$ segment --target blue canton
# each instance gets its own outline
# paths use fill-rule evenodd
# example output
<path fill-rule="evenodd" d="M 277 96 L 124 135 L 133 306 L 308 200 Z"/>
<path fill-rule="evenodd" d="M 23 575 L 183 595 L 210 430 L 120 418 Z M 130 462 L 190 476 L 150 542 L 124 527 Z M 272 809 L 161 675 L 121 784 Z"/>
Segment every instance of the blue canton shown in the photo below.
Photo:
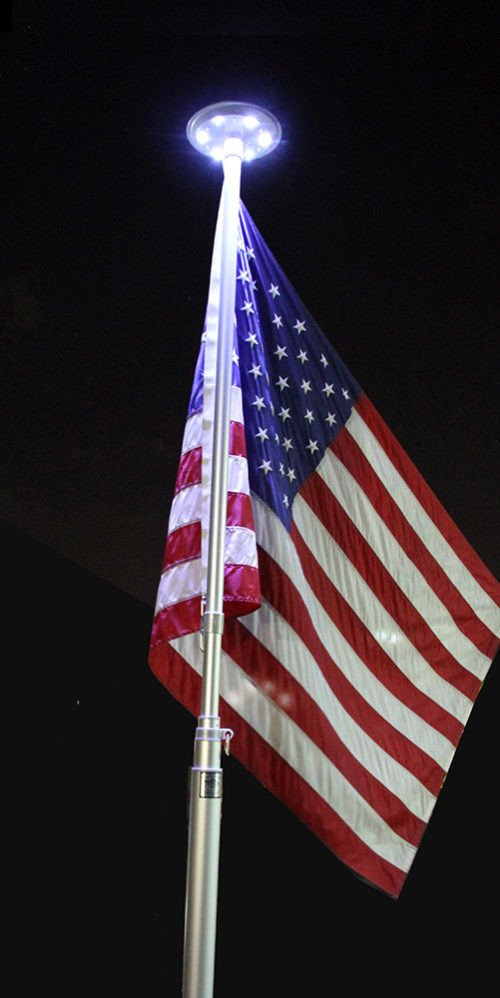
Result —
<path fill-rule="evenodd" d="M 238 362 L 233 364 L 234 384 L 239 376 L 242 392 L 251 489 L 275 511 L 287 529 L 291 526 L 293 500 L 302 485 L 320 462 L 326 449 L 347 421 L 361 389 L 299 298 L 264 242 L 243 204 L 241 204 L 236 291 L 236 309 L 237 331 L 235 346 Z"/>

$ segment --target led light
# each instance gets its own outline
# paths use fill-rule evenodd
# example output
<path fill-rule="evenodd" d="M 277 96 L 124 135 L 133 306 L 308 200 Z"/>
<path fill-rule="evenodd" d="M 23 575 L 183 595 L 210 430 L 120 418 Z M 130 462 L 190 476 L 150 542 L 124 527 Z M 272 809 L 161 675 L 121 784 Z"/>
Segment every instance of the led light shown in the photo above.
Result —
<path fill-rule="evenodd" d="M 258 136 L 257 141 L 259 146 L 263 149 L 267 149 L 272 142 L 272 138 L 271 134 L 267 131 L 262 131 Z"/>
<path fill-rule="evenodd" d="M 198 151 L 216 160 L 222 160 L 229 155 L 238 155 L 245 163 L 264 156 L 276 148 L 281 139 L 281 127 L 279 121 L 268 111 L 256 105 L 242 102 L 223 102 L 201 109 L 188 122 L 186 130 L 189 141 Z"/>
<path fill-rule="evenodd" d="M 210 137 L 210 133 L 206 128 L 200 127 L 196 133 L 196 141 L 201 145 L 205 144 L 209 141 Z"/>

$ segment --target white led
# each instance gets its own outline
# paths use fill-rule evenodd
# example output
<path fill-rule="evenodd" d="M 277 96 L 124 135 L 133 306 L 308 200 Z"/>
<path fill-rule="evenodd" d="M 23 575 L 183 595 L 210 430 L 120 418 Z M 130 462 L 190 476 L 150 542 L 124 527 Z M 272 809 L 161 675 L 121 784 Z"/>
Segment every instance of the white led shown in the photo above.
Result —
<path fill-rule="evenodd" d="M 272 141 L 272 137 L 268 131 L 262 131 L 258 136 L 257 141 L 259 146 L 263 149 L 267 149 L 271 145 Z"/>
<path fill-rule="evenodd" d="M 224 155 L 224 151 L 222 147 L 217 146 L 210 150 L 210 154 L 212 158 L 218 161 L 222 160 Z"/>
<path fill-rule="evenodd" d="M 201 145 L 205 145 L 209 141 L 210 137 L 210 133 L 206 128 L 200 127 L 196 133 L 196 141 Z"/>
<path fill-rule="evenodd" d="M 224 120 L 225 120 L 223 115 L 218 115 L 212 118 L 212 123 L 217 127 L 221 126 L 224 122 Z"/>
<path fill-rule="evenodd" d="M 255 115 L 246 115 L 243 119 L 243 123 L 245 127 L 249 130 L 253 130 L 258 126 L 259 122 Z"/>

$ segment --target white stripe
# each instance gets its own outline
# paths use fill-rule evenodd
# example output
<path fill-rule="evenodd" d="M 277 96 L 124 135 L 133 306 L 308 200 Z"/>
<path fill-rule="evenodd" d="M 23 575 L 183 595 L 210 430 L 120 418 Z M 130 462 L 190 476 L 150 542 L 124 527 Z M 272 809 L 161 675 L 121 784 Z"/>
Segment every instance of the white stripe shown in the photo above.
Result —
<path fill-rule="evenodd" d="M 273 607 L 263 601 L 262 607 L 256 612 L 243 617 L 240 622 L 270 651 L 309 695 L 323 713 L 330 725 L 347 748 L 363 767 L 394 794 L 401 799 L 407 808 L 420 819 L 427 821 L 435 802 L 435 798 L 414 775 L 384 751 L 353 719 L 338 700 L 309 650 L 291 627 Z"/>
<path fill-rule="evenodd" d="M 328 654 L 362 698 L 389 723 L 437 762 L 443 770 L 447 770 L 454 752 L 454 746 L 447 738 L 403 704 L 385 687 L 369 669 L 347 641 L 328 615 L 305 579 L 296 550 L 285 528 L 265 503 L 252 494 L 256 531 L 259 543 L 276 562 L 300 592 L 314 627 Z"/>
<path fill-rule="evenodd" d="M 463 694 L 437 674 L 413 645 L 395 620 L 385 609 L 357 570 L 301 496 L 297 494 L 294 501 L 293 511 L 295 524 L 315 558 L 347 602 L 379 643 L 382 635 L 390 635 L 390 640 L 384 646 L 385 651 L 411 683 L 464 724 L 472 707 L 472 702 Z"/>
<path fill-rule="evenodd" d="M 201 411 L 197 411 L 186 419 L 181 452 L 183 456 L 191 450 L 202 445 L 202 437 L 203 415 Z M 230 415 L 231 421 L 243 424 L 243 417 L 242 396 L 241 389 L 236 386 L 232 386 Z"/>
<path fill-rule="evenodd" d="M 200 521 L 201 509 L 201 487 L 199 483 L 185 488 L 175 495 L 171 507 L 168 528 L 168 535 L 180 527 L 196 521 Z"/>
<path fill-rule="evenodd" d="M 457 626 L 451 614 L 435 593 L 413 561 L 409 558 L 374 508 L 353 476 L 331 450 L 327 450 L 322 461 L 316 470 L 392 577 L 444 646 L 463 667 L 482 680 L 488 671 L 490 661 Z"/>
<path fill-rule="evenodd" d="M 225 564 L 240 565 L 245 565 L 254 567 L 258 566 L 255 535 L 254 531 L 248 528 L 239 526 L 226 527 L 225 557 L 224 555 Z"/>
<path fill-rule="evenodd" d="M 248 464 L 246 456 L 236 455 L 230 455 L 228 461 L 228 480 L 227 487 L 229 492 L 244 494 L 248 495 L 250 494 L 248 474 Z"/>
<path fill-rule="evenodd" d="M 360 795 L 306 734 L 272 700 L 268 699 L 228 655 L 222 652 L 220 694 L 268 744 L 302 777 L 360 838 L 374 852 L 403 871 L 409 870 L 417 849 L 397 835 L 372 807 Z M 202 669 L 198 635 L 188 635 L 170 642 L 197 673 L 201 674 Z"/>
<path fill-rule="evenodd" d="M 356 441 L 374 470 L 397 504 L 406 518 L 443 570 L 472 608 L 477 617 L 496 635 L 500 636 L 500 609 L 486 592 L 464 564 L 443 536 L 392 463 L 372 432 L 357 411 L 353 410 L 351 416 L 346 424 L 346 428 Z"/>
<path fill-rule="evenodd" d="M 199 595 L 201 590 L 201 558 L 195 558 L 172 566 L 163 572 L 159 584 L 156 603 L 155 614 L 166 607 Z"/>
<path fill-rule="evenodd" d="M 185 425 L 182 446 L 182 457 L 193 449 L 202 445 L 202 412 L 197 412 L 188 418 Z"/>

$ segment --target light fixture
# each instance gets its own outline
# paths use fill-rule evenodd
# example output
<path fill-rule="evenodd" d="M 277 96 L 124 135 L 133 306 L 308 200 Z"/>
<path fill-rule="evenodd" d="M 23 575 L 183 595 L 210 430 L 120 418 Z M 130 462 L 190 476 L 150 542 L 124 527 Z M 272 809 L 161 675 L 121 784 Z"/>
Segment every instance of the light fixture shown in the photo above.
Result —
<path fill-rule="evenodd" d="M 266 110 L 253 104 L 242 102 L 220 102 L 206 107 L 194 114 L 189 121 L 186 130 L 189 141 L 199 152 L 216 160 L 222 160 L 229 149 L 240 154 L 243 161 L 248 162 L 272 152 L 280 142 L 282 132 L 280 124 L 276 117 Z"/>

